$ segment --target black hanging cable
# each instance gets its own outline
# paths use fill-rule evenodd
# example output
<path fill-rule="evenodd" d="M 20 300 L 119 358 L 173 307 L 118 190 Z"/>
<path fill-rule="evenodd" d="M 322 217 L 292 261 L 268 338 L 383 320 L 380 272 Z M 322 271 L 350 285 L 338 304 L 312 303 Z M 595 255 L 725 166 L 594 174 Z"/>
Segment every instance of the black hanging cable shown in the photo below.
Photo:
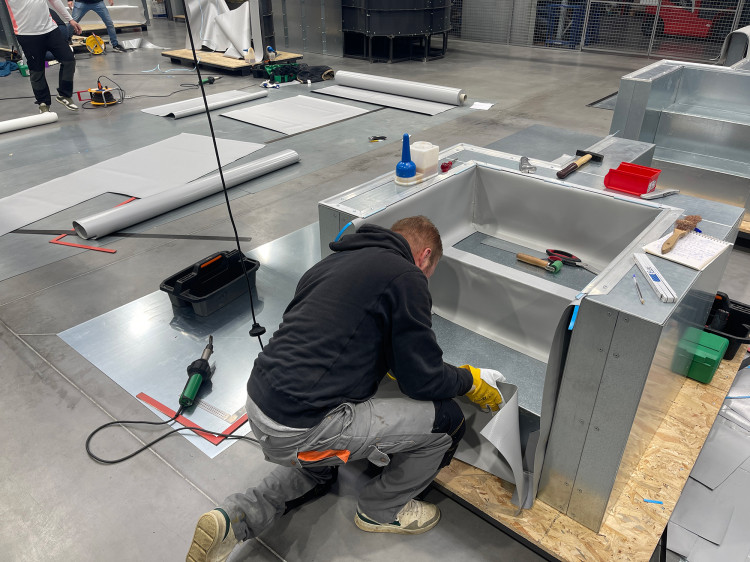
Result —
<path fill-rule="evenodd" d="M 241 247 L 238 233 L 232 211 L 228 195 L 228 190 L 226 186 L 215 134 L 206 97 L 205 89 L 198 62 L 190 23 L 189 12 L 187 8 L 185 0 L 182 0 L 183 11 L 186 15 L 185 20 L 196 72 L 198 79 L 198 84 L 200 88 L 211 135 L 227 209 L 234 234 L 237 248 L 240 258 L 240 262 L 245 280 L 247 285 L 253 323 L 252 327 L 249 333 L 251 337 L 257 337 L 262 351 L 263 345 L 261 337 L 267 331 L 257 322 L 254 307 L 252 291 L 252 287 L 248 278 L 244 257 Z"/>
<path fill-rule="evenodd" d="M 161 425 L 168 424 L 176 420 L 183 412 L 185 408 L 180 408 L 174 416 L 168 420 L 159 422 L 118 420 L 106 423 L 97 428 L 89 434 L 85 444 L 86 451 L 90 458 L 101 464 L 116 464 L 134 457 L 169 436 L 184 431 L 191 431 L 197 434 L 201 433 L 205 433 L 234 440 L 244 440 L 258 444 L 257 440 L 251 437 L 222 433 L 209 430 L 187 427 L 176 428 L 147 443 L 140 448 L 125 456 L 114 459 L 105 459 L 100 457 L 92 452 L 90 444 L 94 436 L 102 430 L 108 427 L 115 426 L 136 425 Z"/>

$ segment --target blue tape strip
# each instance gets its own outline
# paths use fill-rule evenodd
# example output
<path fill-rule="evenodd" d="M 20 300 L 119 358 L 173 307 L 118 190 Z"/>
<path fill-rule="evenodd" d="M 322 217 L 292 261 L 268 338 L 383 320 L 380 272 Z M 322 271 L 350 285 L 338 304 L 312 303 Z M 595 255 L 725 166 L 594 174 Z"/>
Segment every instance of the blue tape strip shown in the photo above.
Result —
<path fill-rule="evenodd" d="M 573 314 L 569 325 L 568 328 L 569 331 L 572 331 L 578 314 L 579 309 L 579 305 L 575 305 Z"/>
<path fill-rule="evenodd" d="M 349 221 L 339 232 L 336 236 L 333 242 L 337 242 L 339 239 L 341 237 L 348 227 L 352 225 L 353 221 Z"/>
<path fill-rule="evenodd" d="M 663 503 L 662 501 L 649 499 L 644 498 L 643 502 L 654 504 L 663 505 Z"/>
<path fill-rule="evenodd" d="M 742 396 L 727 396 L 726 399 L 750 399 L 750 395 L 744 395 Z"/>

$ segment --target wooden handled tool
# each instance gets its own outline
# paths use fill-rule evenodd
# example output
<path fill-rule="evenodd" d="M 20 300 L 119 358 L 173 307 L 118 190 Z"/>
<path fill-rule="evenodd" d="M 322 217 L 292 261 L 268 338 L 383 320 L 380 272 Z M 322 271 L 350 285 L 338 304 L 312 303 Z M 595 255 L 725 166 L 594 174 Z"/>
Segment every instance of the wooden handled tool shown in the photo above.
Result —
<path fill-rule="evenodd" d="M 663 254 L 667 253 L 672 250 L 678 241 L 679 240 L 693 230 L 702 219 L 700 215 L 690 215 L 683 219 L 677 220 L 675 224 L 675 228 L 672 234 L 662 245 L 661 252 Z"/>
<path fill-rule="evenodd" d="M 591 160 L 597 162 L 601 162 L 603 159 L 603 155 L 601 154 L 585 150 L 577 150 L 576 154 L 579 158 L 558 171 L 556 174 L 559 179 L 563 179 L 584 165 Z"/>
<path fill-rule="evenodd" d="M 562 268 L 562 261 L 556 261 L 552 262 L 526 254 L 519 253 L 516 254 L 517 260 L 539 267 L 546 269 L 548 271 L 555 273 L 559 272 Z"/>

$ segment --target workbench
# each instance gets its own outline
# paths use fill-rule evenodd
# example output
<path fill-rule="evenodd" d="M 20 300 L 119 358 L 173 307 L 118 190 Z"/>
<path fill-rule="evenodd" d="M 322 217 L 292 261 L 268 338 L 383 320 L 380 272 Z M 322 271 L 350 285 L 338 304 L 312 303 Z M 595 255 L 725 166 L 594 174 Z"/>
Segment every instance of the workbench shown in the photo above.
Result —
<path fill-rule="evenodd" d="M 709 385 L 686 378 L 680 391 L 613 509 L 606 517 L 599 533 L 592 531 L 539 500 L 516 517 L 517 507 L 510 502 L 514 486 L 468 464 L 455 460 L 439 473 L 435 481 L 439 489 L 478 515 L 548 559 L 570 561 L 646 561 L 650 560 L 722 404 L 735 378 L 747 346 L 742 346 L 731 362 L 723 360 Z M 647 503 L 644 499 L 660 500 L 663 505 Z"/>

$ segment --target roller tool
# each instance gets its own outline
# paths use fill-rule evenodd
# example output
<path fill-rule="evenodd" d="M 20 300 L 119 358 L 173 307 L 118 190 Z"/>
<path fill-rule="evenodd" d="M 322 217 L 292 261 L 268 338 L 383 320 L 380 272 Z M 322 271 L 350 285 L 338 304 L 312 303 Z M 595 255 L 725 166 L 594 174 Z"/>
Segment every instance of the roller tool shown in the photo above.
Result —
<path fill-rule="evenodd" d="M 590 264 L 584 262 L 579 258 L 571 253 L 561 250 L 551 249 L 547 249 L 546 252 L 548 256 L 548 260 L 551 262 L 559 261 L 566 265 L 577 267 L 579 267 L 597 275 L 601 272 L 599 270 Z"/>
<path fill-rule="evenodd" d="M 192 406 L 203 383 L 208 382 L 211 378 L 213 373 L 208 361 L 213 351 L 213 338 L 211 334 L 209 341 L 200 358 L 192 362 L 187 369 L 188 380 L 179 399 L 179 404 L 184 408 Z"/>
<path fill-rule="evenodd" d="M 560 261 L 549 261 L 526 254 L 518 253 L 516 256 L 518 260 L 528 264 L 543 268 L 553 273 L 558 273 L 562 269 L 563 263 Z"/>
<path fill-rule="evenodd" d="M 604 155 L 587 150 L 577 150 L 576 154 L 579 158 L 558 171 L 556 175 L 560 179 L 564 179 L 572 173 L 580 168 L 588 162 L 592 160 L 596 162 L 602 162 Z"/>

